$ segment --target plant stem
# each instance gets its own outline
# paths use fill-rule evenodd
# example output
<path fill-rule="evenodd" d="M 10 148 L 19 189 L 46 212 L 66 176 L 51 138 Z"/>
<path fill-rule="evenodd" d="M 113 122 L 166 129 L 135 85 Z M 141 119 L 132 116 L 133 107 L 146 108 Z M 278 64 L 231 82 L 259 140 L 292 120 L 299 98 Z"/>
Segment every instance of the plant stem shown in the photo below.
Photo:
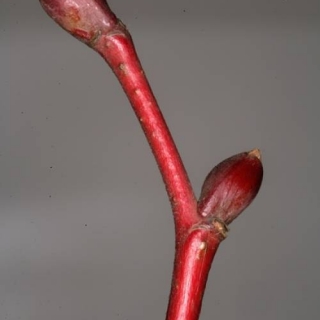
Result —
<path fill-rule="evenodd" d="M 223 237 L 215 230 L 213 225 L 209 228 L 205 225 L 198 227 L 189 233 L 183 242 L 179 244 L 176 250 L 173 277 L 169 302 L 166 319 L 169 320 L 197 320 L 199 316 L 206 284 L 212 261 Z"/>
<path fill-rule="evenodd" d="M 116 29 L 106 36 L 102 36 L 95 42 L 94 47 L 103 57 L 108 63 L 114 72 L 123 88 L 134 110 L 151 148 L 156 160 L 163 178 L 172 207 L 175 219 L 176 226 L 179 231 L 188 229 L 198 218 L 196 212 L 196 200 L 184 166 L 171 135 L 148 82 L 137 55 L 134 45 L 128 32 L 123 24 L 119 22 L 116 27 Z"/>
<path fill-rule="evenodd" d="M 104 0 L 39 0 L 44 9 L 61 27 L 99 53 L 107 62 L 117 77 L 131 104 L 149 143 L 163 178 L 172 208 L 175 223 L 176 249 L 171 291 L 167 314 L 167 320 L 197 320 L 200 313 L 202 300 L 208 276 L 212 261 L 221 241 L 225 238 L 227 230 L 226 224 L 231 222 L 253 199 L 259 190 L 262 178 L 262 167 L 260 159 L 260 154 L 257 150 L 227 159 L 224 163 L 211 171 L 205 184 L 198 204 L 185 169 L 177 149 L 143 70 L 130 35 L 123 23 L 116 17 Z"/>
<path fill-rule="evenodd" d="M 179 233 L 187 229 L 198 220 L 196 210 L 197 202 L 187 174 L 177 149 L 159 107 L 143 70 L 134 46 L 131 36 L 125 26 L 110 9 L 106 1 L 102 0 L 40 0 L 41 5 L 50 16 L 67 31 L 96 51 L 105 59 L 117 77 L 129 100 L 144 132 L 154 155 L 163 178 L 173 211 L 176 229 Z"/>

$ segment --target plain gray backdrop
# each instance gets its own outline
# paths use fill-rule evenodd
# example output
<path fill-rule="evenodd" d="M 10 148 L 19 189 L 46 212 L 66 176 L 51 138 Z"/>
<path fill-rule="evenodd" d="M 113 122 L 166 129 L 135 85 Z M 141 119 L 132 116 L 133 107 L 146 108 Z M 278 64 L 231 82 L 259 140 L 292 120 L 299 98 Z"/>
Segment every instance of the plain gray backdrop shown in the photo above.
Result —
<path fill-rule="evenodd" d="M 1 117 L 0 122 L 0 320 L 7 320 L 113 320 L 164 319 L 170 287 L 174 250 L 173 220 L 162 180 L 141 129 L 119 84 L 101 57 L 58 27 L 44 12 L 37 1 L 1 0 L 0 13 L 1 63 L 0 90 Z M 231 155 L 257 147 L 262 151 L 265 174 L 261 190 L 253 204 L 232 224 L 229 236 L 219 249 L 211 271 L 203 304 L 201 319 L 251 320 L 319 318 L 320 312 L 320 251 L 319 172 L 320 34 L 320 2 L 291 0 L 218 0 L 168 0 L 164 1 L 132 0 L 113 0 L 108 3 L 130 30 L 145 70 L 182 156 L 197 194 L 206 175 L 213 166 Z"/>

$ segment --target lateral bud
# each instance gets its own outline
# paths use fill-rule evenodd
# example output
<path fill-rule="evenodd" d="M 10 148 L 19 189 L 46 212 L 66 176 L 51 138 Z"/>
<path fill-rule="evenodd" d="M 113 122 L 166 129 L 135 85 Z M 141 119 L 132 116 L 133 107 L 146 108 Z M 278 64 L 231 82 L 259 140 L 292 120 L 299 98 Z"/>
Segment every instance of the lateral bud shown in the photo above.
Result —
<path fill-rule="evenodd" d="M 198 212 L 201 216 L 211 218 L 216 218 L 228 225 L 253 201 L 259 190 L 262 182 L 263 174 L 263 170 L 260 153 L 259 149 L 255 149 L 249 152 L 244 152 L 231 157 L 223 161 L 211 170 L 204 181 L 198 203 Z"/>

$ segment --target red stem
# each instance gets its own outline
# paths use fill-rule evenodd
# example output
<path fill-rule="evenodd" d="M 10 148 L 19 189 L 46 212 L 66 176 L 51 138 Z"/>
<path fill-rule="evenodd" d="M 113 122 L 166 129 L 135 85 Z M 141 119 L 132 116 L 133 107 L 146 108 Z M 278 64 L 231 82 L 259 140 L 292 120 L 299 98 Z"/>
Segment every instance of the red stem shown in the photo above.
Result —
<path fill-rule="evenodd" d="M 101 38 L 96 41 L 94 47 L 103 57 L 108 63 L 116 75 L 124 90 L 134 110 L 155 157 L 164 181 L 174 214 L 177 230 L 181 231 L 189 228 L 198 218 L 196 212 L 196 200 L 186 172 L 174 142 L 143 70 L 135 50 L 134 45 L 128 32 L 120 21 L 109 35 L 99 37 Z"/>
<path fill-rule="evenodd" d="M 247 168 L 236 172 L 231 165 L 236 158 L 229 160 L 217 170 L 213 170 L 206 181 L 200 204 L 206 204 L 205 208 L 213 209 L 217 211 L 204 214 L 201 206 L 197 209 L 197 203 L 185 169 L 182 162 L 177 149 L 144 73 L 128 30 L 110 9 L 105 0 L 39 0 L 46 12 L 63 28 L 71 34 L 98 52 L 107 62 L 117 77 L 125 92 L 134 110 L 148 141 L 156 160 L 163 178 L 173 211 L 175 224 L 176 238 L 176 251 L 171 291 L 167 315 L 167 320 L 197 320 L 200 314 L 201 304 L 209 271 L 212 261 L 221 241 L 225 238 L 227 230 L 225 222 L 220 219 L 226 215 L 225 208 L 232 209 L 232 216 L 236 216 L 254 197 L 260 185 L 248 196 L 248 190 L 260 181 L 259 174 L 253 181 L 249 188 L 245 189 L 243 185 L 249 171 L 254 169 L 253 176 L 261 169 L 259 165 L 247 165 L 249 160 L 254 164 L 258 161 L 258 151 L 244 155 L 239 161 L 245 162 L 241 168 Z M 218 190 L 219 200 L 213 190 Z M 221 176 L 226 174 L 230 175 L 226 179 Z"/>
<path fill-rule="evenodd" d="M 202 225 L 193 230 L 178 247 L 176 251 L 173 278 L 166 320 L 197 320 L 199 316 L 206 284 L 212 261 L 221 241 L 224 238 L 215 230 L 213 224 L 210 228 L 206 225 Z"/>
<path fill-rule="evenodd" d="M 187 174 L 177 149 L 143 70 L 130 35 L 124 24 L 114 15 L 105 0 L 39 0 L 43 7 L 48 14 L 67 31 L 99 53 L 107 62 L 117 77 L 125 92 L 137 116 L 155 157 L 164 181 L 174 215 L 176 229 L 178 233 L 188 229 L 192 224 L 198 220 L 196 207 L 197 203 Z"/>

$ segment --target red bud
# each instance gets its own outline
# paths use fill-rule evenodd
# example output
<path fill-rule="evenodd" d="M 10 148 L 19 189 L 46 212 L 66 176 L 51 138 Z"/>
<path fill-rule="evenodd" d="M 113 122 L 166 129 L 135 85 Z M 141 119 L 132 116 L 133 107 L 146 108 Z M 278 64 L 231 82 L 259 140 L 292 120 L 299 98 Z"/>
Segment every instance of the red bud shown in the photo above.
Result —
<path fill-rule="evenodd" d="M 43 8 L 51 18 L 57 22 L 61 27 L 77 38 L 90 46 L 93 45 L 96 38 L 103 34 L 107 34 L 115 25 L 118 21 L 116 17 L 110 9 L 106 1 L 104 0 L 39 0 Z"/>
<path fill-rule="evenodd" d="M 225 160 L 219 164 L 209 173 L 204 182 L 198 202 L 198 211 L 200 215 L 205 217 L 209 216 L 220 220 L 226 224 L 230 224 L 254 199 L 260 188 L 263 175 L 263 169 L 260 157 L 260 152 L 257 148 L 249 152 L 240 153 Z"/>

